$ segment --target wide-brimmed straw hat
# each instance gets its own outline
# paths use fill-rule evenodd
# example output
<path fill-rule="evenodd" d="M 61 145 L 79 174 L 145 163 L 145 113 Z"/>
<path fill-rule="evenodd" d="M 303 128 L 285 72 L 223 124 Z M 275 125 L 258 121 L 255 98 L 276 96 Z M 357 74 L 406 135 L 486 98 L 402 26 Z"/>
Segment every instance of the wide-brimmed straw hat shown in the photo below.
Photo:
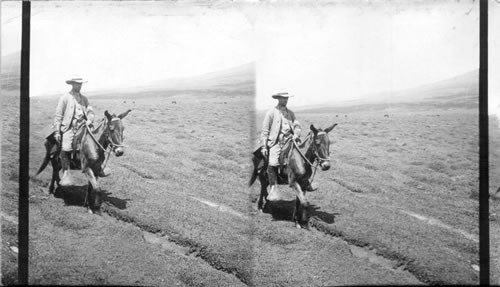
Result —
<path fill-rule="evenodd" d="M 287 92 L 283 92 L 279 93 L 272 95 L 273 96 L 271 97 L 276 99 L 280 97 L 287 98 L 295 96 L 291 94 L 290 94 Z"/>
<path fill-rule="evenodd" d="M 86 83 L 88 81 L 84 81 L 82 78 L 78 77 L 74 77 L 68 80 L 66 80 L 66 83 L 69 84 L 77 83 L 80 84 Z"/>

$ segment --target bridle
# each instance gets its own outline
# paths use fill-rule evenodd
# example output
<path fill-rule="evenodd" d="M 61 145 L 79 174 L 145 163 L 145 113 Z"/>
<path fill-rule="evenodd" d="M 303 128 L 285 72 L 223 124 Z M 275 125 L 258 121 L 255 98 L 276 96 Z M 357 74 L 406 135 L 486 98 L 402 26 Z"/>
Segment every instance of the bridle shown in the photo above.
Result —
<path fill-rule="evenodd" d="M 102 168 L 104 169 L 104 168 L 107 164 L 109 157 L 111 153 L 112 152 L 116 154 L 116 149 L 120 147 L 124 147 L 124 145 L 115 143 L 110 135 L 110 130 L 106 122 L 106 118 L 99 123 L 99 125 L 95 128 L 98 129 L 101 125 L 105 124 L 105 131 L 104 131 L 106 139 L 108 142 L 108 148 L 104 148 L 94 136 L 90 128 L 87 124 L 84 124 L 88 133 L 99 148 L 105 152 L 106 156 L 106 158 L 104 164 Z M 110 122 L 114 121 L 121 120 L 119 117 L 113 117 Z"/>
<path fill-rule="evenodd" d="M 317 145 L 313 142 L 313 150 L 315 157 L 315 161 L 319 163 L 320 164 L 326 161 L 329 161 L 330 159 L 329 155 L 328 154 L 326 158 L 321 157 L 319 154 Z M 316 137 L 320 136 L 321 135 L 326 135 L 327 133 L 323 131 L 318 131 L 318 134 L 317 132 Z M 315 139 L 313 138 L 312 140 L 314 141 Z"/>
<path fill-rule="evenodd" d="M 122 144 L 118 144 L 114 142 L 110 135 L 110 131 L 109 127 L 106 127 L 105 131 L 105 135 L 108 142 L 108 146 L 109 146 L 111 151 L 115 153 L 116 153 L 116 149 L 120 147 L 124 147 L 124 145 Z M 120 121 L 121 119 L 117 117 L 115 117 L 111 119 L 111 122 L 116 121 Z"/>
<path fill-rule="evenodd" d="M 319 155 L 318 148 L 315 142 L 313 141 L 315 140 L 313 135 L 311 134 L 313 133 L 309 133 L 306 138 L 305 142 L 311 140 L 313 148 L 312 146 L 314 156 L 314 160 L 313 162 L 317 165 L 330 160 L 329 154 L 328 157 L 324 158 Z M 305 155 L 304 155 L 295 141 L 293 141 L 294 145 L 297 149 L 302 158 L 311 166 L 315 165 L 309 161 Z M 323 131 L 319 131 L 316 135 L 317 136 L 322 135 L 326 135 L 327 133 Z"/>
<path fill-rule="evenodd" d="M 329 154 L 328 157 L 324 158 L 319 155 L 318 148 L 315 142 L 315 136 L 310 132 L 309 132 L 306 138 L 305 142 L 311 140 L 312 150 L 313 148 L 314 159 L 313 163 L 310 162 L 304 154 L 303 154 L 298 145 L 294 140 L 292 140 L 293 144 L 301 156 L 314 170 L 313 174 L 311 178 L 311 183 L 313 182 L 314 176 L 319 165 L 326 161 L 330 160 Z M 326 135 L 327 133 L 323 131 L 319 131 L 317 132 L 316 137 L 320 135 Z"/>
<path fill-rule="evenodd" d="M 124 145 L 115 143 L 112 139 L 110 135 L 110 131 L 106 124 L 105 131 L 104 131 L 106 139 L 108 143 L 108 148 L 104 148 L 98 141 L 94 136 L 90 128 L 87 124 L 84 124 L 87 130 L 87 131 L 93 140 L 98 146 L 101 150 L 116 153 L 116 148 L 120 147 L 124 147 Z M 101 126 L 106 122 L 106 119 L 103 119 L 95 129 L 97 129 Z M 120 118 L 116 117 L 111 120 L 112 121 L 120 120 Z"/>

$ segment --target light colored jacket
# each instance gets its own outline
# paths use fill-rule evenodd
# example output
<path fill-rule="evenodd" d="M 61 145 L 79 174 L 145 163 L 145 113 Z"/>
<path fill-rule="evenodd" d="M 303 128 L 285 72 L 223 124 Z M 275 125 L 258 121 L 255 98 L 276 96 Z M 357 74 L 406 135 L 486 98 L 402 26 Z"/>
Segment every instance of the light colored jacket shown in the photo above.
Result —
<path fill-rule="evenodd" d="M 58 103 L 56 110 L 53 127 L 53 131 L 59 131 L 62 133 L 66 132 L 70 127 L 74 116 L 77 102 L 73 95 L 69 92 L 61 96 Z M 87 117 L 88 120 L 93 121 L 94 117 L 94 112 L 92 108 L 89 104 L 88 100 L 85 96 L 81 95 L 82 100 L 81 103 L 84 113 Z"/>
<path fill-rule="evenodd" d="M 283 116 L 278 107 L 278 105 L 268 111 L 265 116 L 264 119 L 261 134 L 261 146 L 271 147 L 277 143 L 281 128 Z M 290 128 L 293 129 L 293 133 L 300 137 L 301 129 L 300 123 L 296 120 L 295 115 L 292 111 L 287 108 L 285 108 L 287 112 L 286 120 L 288 120 L 290 124 Z"/>

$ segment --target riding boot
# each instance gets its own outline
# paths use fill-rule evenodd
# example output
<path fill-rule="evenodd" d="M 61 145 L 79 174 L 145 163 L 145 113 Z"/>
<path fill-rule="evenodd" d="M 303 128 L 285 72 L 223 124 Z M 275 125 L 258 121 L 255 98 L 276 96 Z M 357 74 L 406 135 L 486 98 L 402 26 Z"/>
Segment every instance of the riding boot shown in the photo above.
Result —
<path fill-rule="evenodd" d="M 305 191 L 309 191 L 310 192 L 315 191 L 319 188 L 316 187 L 313 187 L 311 183 L 308 181 L 307 180 L 307 184 L 305 190 Z"/>
<path fill-rule="evenodd" d="M 102 168 L 101 166 L 101 168 L 98 175 L 100 177 L 106 177 L 110 175 L 111 174 L 108 168 Z"/>
<path fill-rule="evenodd" d="M 269 201 L 276 201 L 280 199 L 277 181 L 277 167 L 269 166 L 268 166 L 267 170 L 268 174 L 270 189 L 270 190 L 267 197 L 265 198 Z"/>
<path fill-rule="evenodd" d="M 68 186 L 73 184 L 72 178 L 71 177 L 70 168 L 71 152 L 61 151 L 61 156 L 60 154 L 63 173 L 62 180 L 61 178 L 60 185 L 63 186 Z"/>

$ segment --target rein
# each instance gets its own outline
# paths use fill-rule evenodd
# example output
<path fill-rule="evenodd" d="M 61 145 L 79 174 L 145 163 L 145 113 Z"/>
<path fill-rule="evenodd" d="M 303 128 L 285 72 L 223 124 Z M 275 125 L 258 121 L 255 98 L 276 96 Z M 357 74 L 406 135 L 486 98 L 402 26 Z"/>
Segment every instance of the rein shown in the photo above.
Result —
<path fill-rule="evenodd" d="M 94 136 L 92 131 L 91 131 L 89 126 L 85 123 L 86 131 L 89 134 L 93 140 L 98 146 L 98 147 L 104 151 L 106 155 L 104 164 L 102 167 L 103 170 L 105 168 L 109 159 L 111 152 L 115 152 L 113 146 L 119 147 L 124 145 L 120 145 L 114 144 L 110 137 L 109 136 L 109 132 L 107 128 L 105 131 L 106 135 L 106 139 L 110 143 L 108 143 L 110 148 L 109 149 L 105 149 Z M 99 124 L 96 128 L 100 127 L 104 124 L 106 120 L 104 118 Z"/>
<path fill-rule="evenodd" d="M 311 163 L 302 152 L 296 142 L 292 140 L 294 146 L 297 150 L 301 156 L 306 162 L 308 164 L 312 167 L 314 168 L 310 183 L 311 181 L 311 184 L 313 180 L 318 167 L 321 161 L 327 161 L 330 159 L 328 158 L 324 158 L 320 157 L 318 152 L 316 148 L 313 143 L 311 143 L 313 146 L 315 159 L 314 162 L 316 164 Z M 327 134 L 325 133 L 327 132 L 321 131 L 316 134 L 318 135 Z M 309 138 L 305 141 L 312 137 L 310 132 L 307 137 Z"/>
<path fill-rule="evenodd" d="M 86 130 L 87 132 L 98 146 L 100 148 L 104 151 L 106 151 L 106 149 L 97 141 L 92 132 L 87 124 L 85 124 Z"/>
<path fill-rule="evenodd" d="M 103 169 L 105 168 L 109 159 L 111 152 L 117 153 L 115 151 L 116 146 L 117 147 L 124 147 L 124 145 L 115 144 L 109 135 L 109 131 L 106 127 L 105 130 L 106 139 L 108 142 L 109 148 L 104 148 L 94 136 L 90 128 L 87 124 L 85 124 L 86 130 L 86 132 L 90 135 L 93 140 L 98 146 L 101 149 L 105 152 L 106 156 L 106 158 L 104 164 L 102 168 Z M 105 123 L 105 119 L 103 119 L 96 128 L 98 128 Z M 115 120 L 121 120 L 118 118 L 113 118 L 112 121 Z"/>
<path fill-rule="evenodd" d="M 109 135 L 109 131 L 106 127 L 104 132 L 106 136 L 106 140 L 107 140 L 109 145 L 111 148 L 109 152 L 114 152 L 115 147 L 124 147 L 124 145 L 114 143 Z M 106 152 L 108 150 L 102 146 L 94 136 L 89 126 L 85 124 L 85 126 L 87 130 L 91 137 L 98 146 L 100 148 L 104 151 Z M 98 128 L 106 121 L 104 120 L 96 127 Z M 110 121 L 119 120 L 121 120 L 118 118 L 114 118 Z"/>
<path fill-rule="evenodd" d="M 295 147 L 298 151 L 302 158 L 311 166 L 313 166 L 313 165 L 305 156 L 300 149 L 300 148 L 296 142 L 294 140 L 293 143 Z M 315 146 L 313 146 L 315 158 L 315 162 L 323 161 L 327 161 L 330 159 L 328 158 L 324 158 L 320 157 Z M 327 134 L 326 133 L 326 132 L 320 131 L 317 135 Z M 310 139 L 308 138 L 311 138 L 311 134 L 309 133 L 307 137 L 306 141 Z M 315 143 L 310 143 L 313 144 Z"/>
<path fill-rule="evenodd" d="M 297 150 L 303 159 L 311 166 L 313 166 L 313 165 L 305 156 L 302 152 L 297 144 L 293 139 L 292 141 L 294 146 Z"/>
<path fill-rule="evenodd" d="M 298 146 L 296 142 L 292 140 L 295 147 L 303 159 L 312 167 L 314 167 L 314 170 L 311 178 L 310 183 L 312 183 L 316 172 L 320 162 L 315 160 L 316 165 L 312 166 L 314 165 L 307 159 Z M 317 157 L 317 153 L 315 150 L 315 154 Z"/>

